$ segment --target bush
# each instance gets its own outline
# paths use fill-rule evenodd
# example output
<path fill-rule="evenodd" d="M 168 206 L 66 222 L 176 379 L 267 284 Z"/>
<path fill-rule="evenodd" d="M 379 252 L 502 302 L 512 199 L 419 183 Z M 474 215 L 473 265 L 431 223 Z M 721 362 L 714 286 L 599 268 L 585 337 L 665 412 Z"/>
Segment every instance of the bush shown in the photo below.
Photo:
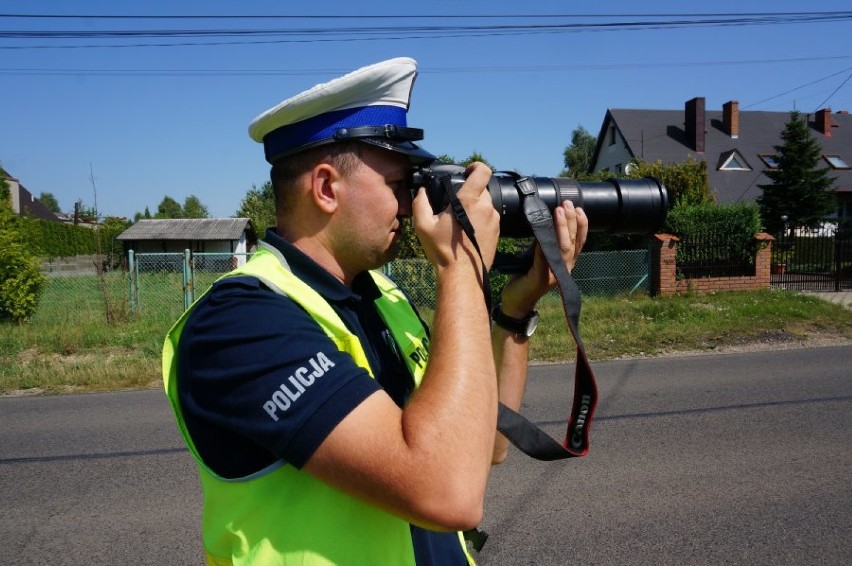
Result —
<path fill-rule="evenodd" d="M 27 249 L 19 243 L 19 236 L 16 230 L 17 223 L 10 209 L 0 209 L 0 270 L 0 320 L 24 321 L 34 313 L 46 280 L 39 268 L 40 263 L 37 258 L 27 253 Z"/>
<path fill-rule="evenodd" d="M 696 234 L 716 233 L 727 234 L 733 240 L 748 242 L 752 240 L 757 233 L 761 231 L 761 223 L 758 209 L 756 205 L 747 203 L 736 203 L 738 204 L 720 205 L 708 204 L 675 206 L 668 214 L 666 222 L 666 230 L 680 237 Z"/>
<path fill-rule="evenodd" d="M 710 266 L 714 264 L 734 262 L 743 265 L 753 265 L 756 248 L 755 235 L 762 229 L 758 208 L 753 204 L 739 203 L 727 205 L 701 204 L 676 206 L 669 212 L 666 222 L 666 230 L 679 237 L 681 241 L 678 246 L 677 259 L 679 266 L 695 263 Z"/>
<path fill-rule="evenodd" d="M 131 224 L 123 219 L 110 217 L 99 226 L 83 225 L 75 225 L 30 218 L 20 218 L 20 241 L 37 254 L 48 259 L 101 253 L 113 258 L 114 263 L 119 261 L 123 253 L 122 243 L 115 238 Z"/>

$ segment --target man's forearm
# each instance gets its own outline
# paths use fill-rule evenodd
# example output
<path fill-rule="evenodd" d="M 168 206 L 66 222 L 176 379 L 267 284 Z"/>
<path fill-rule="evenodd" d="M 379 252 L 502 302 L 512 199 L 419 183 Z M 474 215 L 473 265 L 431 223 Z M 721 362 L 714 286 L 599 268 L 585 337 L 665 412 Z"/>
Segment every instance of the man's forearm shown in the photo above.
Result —
<path fill-rule="evenodd" d="M 405 412 L 403 425 L 413 440 L 432 444 L 446 460 L 447 479 L 457 478 L 468 483 L 468 489 L 485 492 L 496 426 L 497 388 L 495 367 L 491 352 L 489 315 L 485 306 L 476 261 L 439 269 L 436 306 L 429 364 L 421 386 L 416 392 Z"/>
<path fill-rule="evenodd" d="M 520 408 L 526 386 L 529 346 L 529 338 L 519 336 L 496 325 L 493 329 L 492 341 L 493 353 L 496 365 L 498 384 L 498 396 L 499 402 L 516 411 Z M 492 463 L 497 464 L 502 463 L 507 455 L 509 442 L 502 434 L 496 433 L 492 457 Z"/>

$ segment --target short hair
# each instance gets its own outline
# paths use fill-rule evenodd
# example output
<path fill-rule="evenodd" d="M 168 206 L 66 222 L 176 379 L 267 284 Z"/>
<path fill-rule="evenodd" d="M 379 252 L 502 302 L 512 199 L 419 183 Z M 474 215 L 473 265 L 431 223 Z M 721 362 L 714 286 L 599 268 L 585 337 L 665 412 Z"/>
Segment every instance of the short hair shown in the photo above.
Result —
<path fill-rule="evenodd" d="M 270 178 L 275 199 L 276 213 L 292 207 L 291 199 L 295 193 L 294 184 L 299 177 L 320 163 L 328 163 L 335 167 L 342 175 L 347 176 L 355 172 L 360 165 L 363 152 L 364 144 L 354 141 L 347 141 L 312 148 L 280 159 L 273 163 L 270 173 Z"/>

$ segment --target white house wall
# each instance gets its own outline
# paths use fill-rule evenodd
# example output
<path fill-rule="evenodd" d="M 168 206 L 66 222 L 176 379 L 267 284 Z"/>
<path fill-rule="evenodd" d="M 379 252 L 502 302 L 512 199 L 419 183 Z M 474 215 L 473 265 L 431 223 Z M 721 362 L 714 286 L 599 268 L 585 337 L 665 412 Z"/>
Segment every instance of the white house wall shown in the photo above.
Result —
<path fill-rule="evenodd" d="M 245 235 L 239 241 L 223 240 L 217 241 L 191 242 L 187 241 L 159 240 L 145 240 L 133 242 L 131 246 L 135 253 L 183 253 L 187 248 L 194 252 L 217 253 L 245 253 L 246 248 Z"/>
<path fill-rule="evenodd" d="M 625 144 L 620 132 L 616 131 L 615 135 L 616 139 L 615 143 L 610 144 L 609 137 L 610 135 L 609 131 L 601 147 L 595 168 L 595 172 L 607 169 L 614 174 L 623 174 L 625 166 L 631 161 L 632 157 Z"/>
<path fill-rule="evenodd" d="M 246 262 L 246 254 L 248 250 L 248 245 L 245 232 L 243 233 L 240 238 L 236 243 L 234 251 L 236 259 L 236 266 L 243 266 Z"/>

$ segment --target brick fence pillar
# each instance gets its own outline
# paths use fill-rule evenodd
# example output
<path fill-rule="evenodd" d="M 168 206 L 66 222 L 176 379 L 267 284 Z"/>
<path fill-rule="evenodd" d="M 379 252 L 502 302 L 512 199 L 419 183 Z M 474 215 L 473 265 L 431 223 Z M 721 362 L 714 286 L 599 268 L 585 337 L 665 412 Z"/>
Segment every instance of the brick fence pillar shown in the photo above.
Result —
<path fill-rule="evenodd" d="M 769 288 L 771 285 L 771 266 L 772 246 L 775 238 L 768 233 L 762 232 L 755 235 L 755 239 L 759 242 L 757 254 L 755 260 L 755 286 L 758 288 Z"/>
<path fill-rule="evenodd" d="M 677 289 L 676 266 L 676 244 L 680 239 L 672 234 L 655 234 L 651 241 L 652 269 L 652 293 L 661 296 L 669 296 L 675 294 Z"/>

